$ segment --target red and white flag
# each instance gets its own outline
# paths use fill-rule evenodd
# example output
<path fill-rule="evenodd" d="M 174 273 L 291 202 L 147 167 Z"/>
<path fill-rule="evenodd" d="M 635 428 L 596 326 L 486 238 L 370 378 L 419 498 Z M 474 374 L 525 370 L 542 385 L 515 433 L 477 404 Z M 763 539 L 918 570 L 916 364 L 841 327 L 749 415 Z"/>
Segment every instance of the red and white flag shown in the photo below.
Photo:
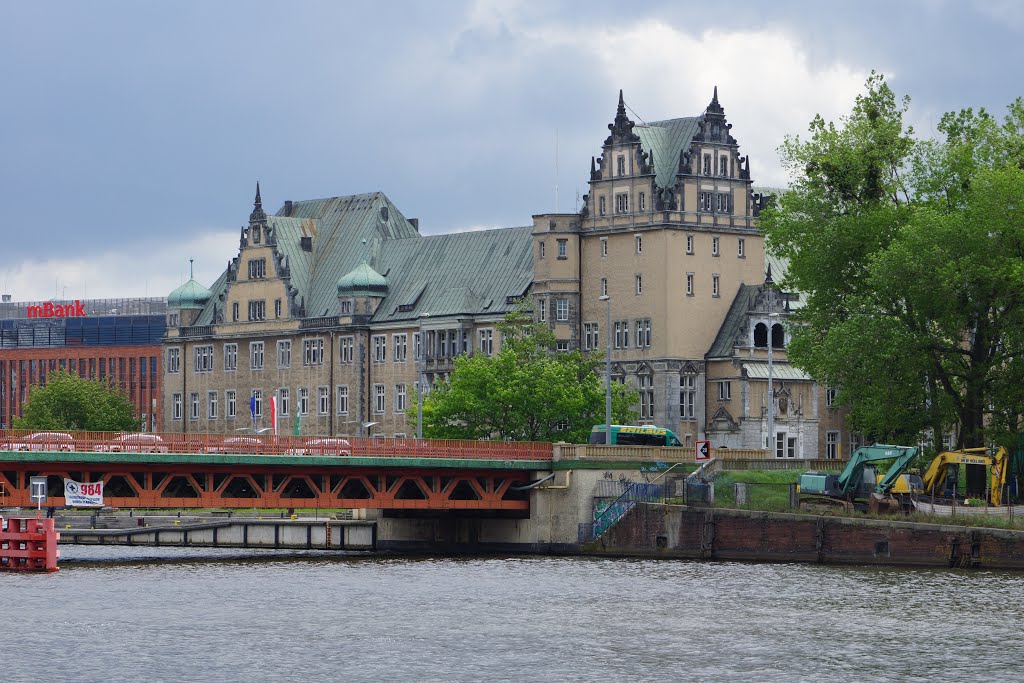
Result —
<path fill-rule="evenodd" d="M 270 397 L 270 417 L 272 430 L 274 435 L 277 436 L 278 434 L 277 407 L 277 397 L 276 394 Z"/>

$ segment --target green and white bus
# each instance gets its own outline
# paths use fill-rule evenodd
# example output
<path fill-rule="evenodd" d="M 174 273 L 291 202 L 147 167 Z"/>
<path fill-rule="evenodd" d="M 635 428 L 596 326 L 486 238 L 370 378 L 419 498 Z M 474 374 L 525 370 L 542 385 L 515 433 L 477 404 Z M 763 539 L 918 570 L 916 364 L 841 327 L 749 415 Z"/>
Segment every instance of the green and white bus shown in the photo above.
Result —
<path fill-rule="evenodd" d="M 671 430 L 650 425 L 629 426 L 621 425 L 611 425 L 611 445 L 668 446 L 680 447 L 684 445 Z M 592 428 L 589 444 L 606 444 L 606 425 L 597 425 Z"/>

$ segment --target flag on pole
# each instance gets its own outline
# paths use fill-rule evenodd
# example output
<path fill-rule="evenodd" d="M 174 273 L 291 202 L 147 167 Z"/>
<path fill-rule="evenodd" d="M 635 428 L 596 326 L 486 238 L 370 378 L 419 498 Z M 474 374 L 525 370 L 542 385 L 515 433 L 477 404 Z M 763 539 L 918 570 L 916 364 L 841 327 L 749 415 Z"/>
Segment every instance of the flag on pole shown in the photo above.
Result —
<path fill-rule="evenodd" d="M 270 415 L 271 425 L 274 436 L 278 436 L 277 411 L 277 396 L 275 392 L 275 395 L 271 396 L 270 403 Z"/>
<path fill-rule="evenodd" d="M 257 406 L 257 399 L 255 393 L 252 393 L 250 401 L 250 409 L 254 425 L 255 425 Z"/>

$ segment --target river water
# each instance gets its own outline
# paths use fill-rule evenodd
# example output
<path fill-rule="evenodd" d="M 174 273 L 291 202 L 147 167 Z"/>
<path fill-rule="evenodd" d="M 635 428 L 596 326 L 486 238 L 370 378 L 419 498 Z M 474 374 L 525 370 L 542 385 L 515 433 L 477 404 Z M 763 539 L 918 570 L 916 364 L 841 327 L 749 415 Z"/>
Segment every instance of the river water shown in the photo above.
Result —
<path fill-rule="evenodd" d="M 3 681 L 400 681 L 447 680 L 946 681 L 1024 680 L 1024 575 L 1010 573 L 544 557 L 427 558 L 192 549 L 62 546 L 61 572 L 48 575 L 0 574 L 0 608 L 6 621 L 0 677 Z"/>

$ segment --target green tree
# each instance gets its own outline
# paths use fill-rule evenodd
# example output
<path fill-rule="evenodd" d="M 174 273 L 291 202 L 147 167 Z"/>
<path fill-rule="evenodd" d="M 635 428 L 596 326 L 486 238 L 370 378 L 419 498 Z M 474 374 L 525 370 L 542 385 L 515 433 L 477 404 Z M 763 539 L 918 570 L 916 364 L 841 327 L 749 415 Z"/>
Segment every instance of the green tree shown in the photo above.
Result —
<path fill-rule="evenodd" d="M 123 392 L 109 388 L 99 380 L 90 380 L 62 371 L 50 373 L 45 387 L 37 386 L 32 388 L 28 400 L 23 409 L 23 416 L 13 419 L 13 428 L 39 431 L 66 430 L 101 431 L 135 431 L 140 427 L 134 406 Z"/>
<path fill-rule="evenodd" d="M 604 423 L 606 399 L 603 358 L 585 355 L 578 351 L 554 352 L 555 338 L 544 324 L 534 323 L 527 313 L 519 311 L 508 315 L 498 328 L 502 336 L 501 350 L 495 355 L 460 356 L 454 360 L 455 368 L 448 379 L 434 385 L 423 404 L 423 434 L 429 438 L 472 439 L 504 439 L 522 441 L 563 441 L 585 444 L 593 425 Z M 638 402 L 637 391 L 613 382 L 613 421 L 631 423 L 637 416 L 632 407 Z"/>
<path fill-rule="evenodd" d="M 841 386 L 840 400 L 851 409 L 852 426 L 874 438 L 909 442 L 931 427 L 937 444 L 945 426 L 960 425 L 960 444 L 982 445 L 986 439 L 1019 430 L 1022 411 L 1018 380 L 1024 375 L 1021 305 L 1024 259 L 1024 108 L 1018 99 L 1001 125 L 983 110 L 946 114 L 938 127 L 943 139 L 918 141 L 903 120 L 910 99 L 897 100 L 881 75 L 872 74 L 849 115 L 837 125 L 817 117 L 811 122 L 809 138 L 788 137 L 779 151 L 792 179 L 791 188 L 762 216 L 770 250 L 790 262 L 785 284 L 806 294 L 806 304 L 794 317 L 789 359 L 821 380 Z"/>

